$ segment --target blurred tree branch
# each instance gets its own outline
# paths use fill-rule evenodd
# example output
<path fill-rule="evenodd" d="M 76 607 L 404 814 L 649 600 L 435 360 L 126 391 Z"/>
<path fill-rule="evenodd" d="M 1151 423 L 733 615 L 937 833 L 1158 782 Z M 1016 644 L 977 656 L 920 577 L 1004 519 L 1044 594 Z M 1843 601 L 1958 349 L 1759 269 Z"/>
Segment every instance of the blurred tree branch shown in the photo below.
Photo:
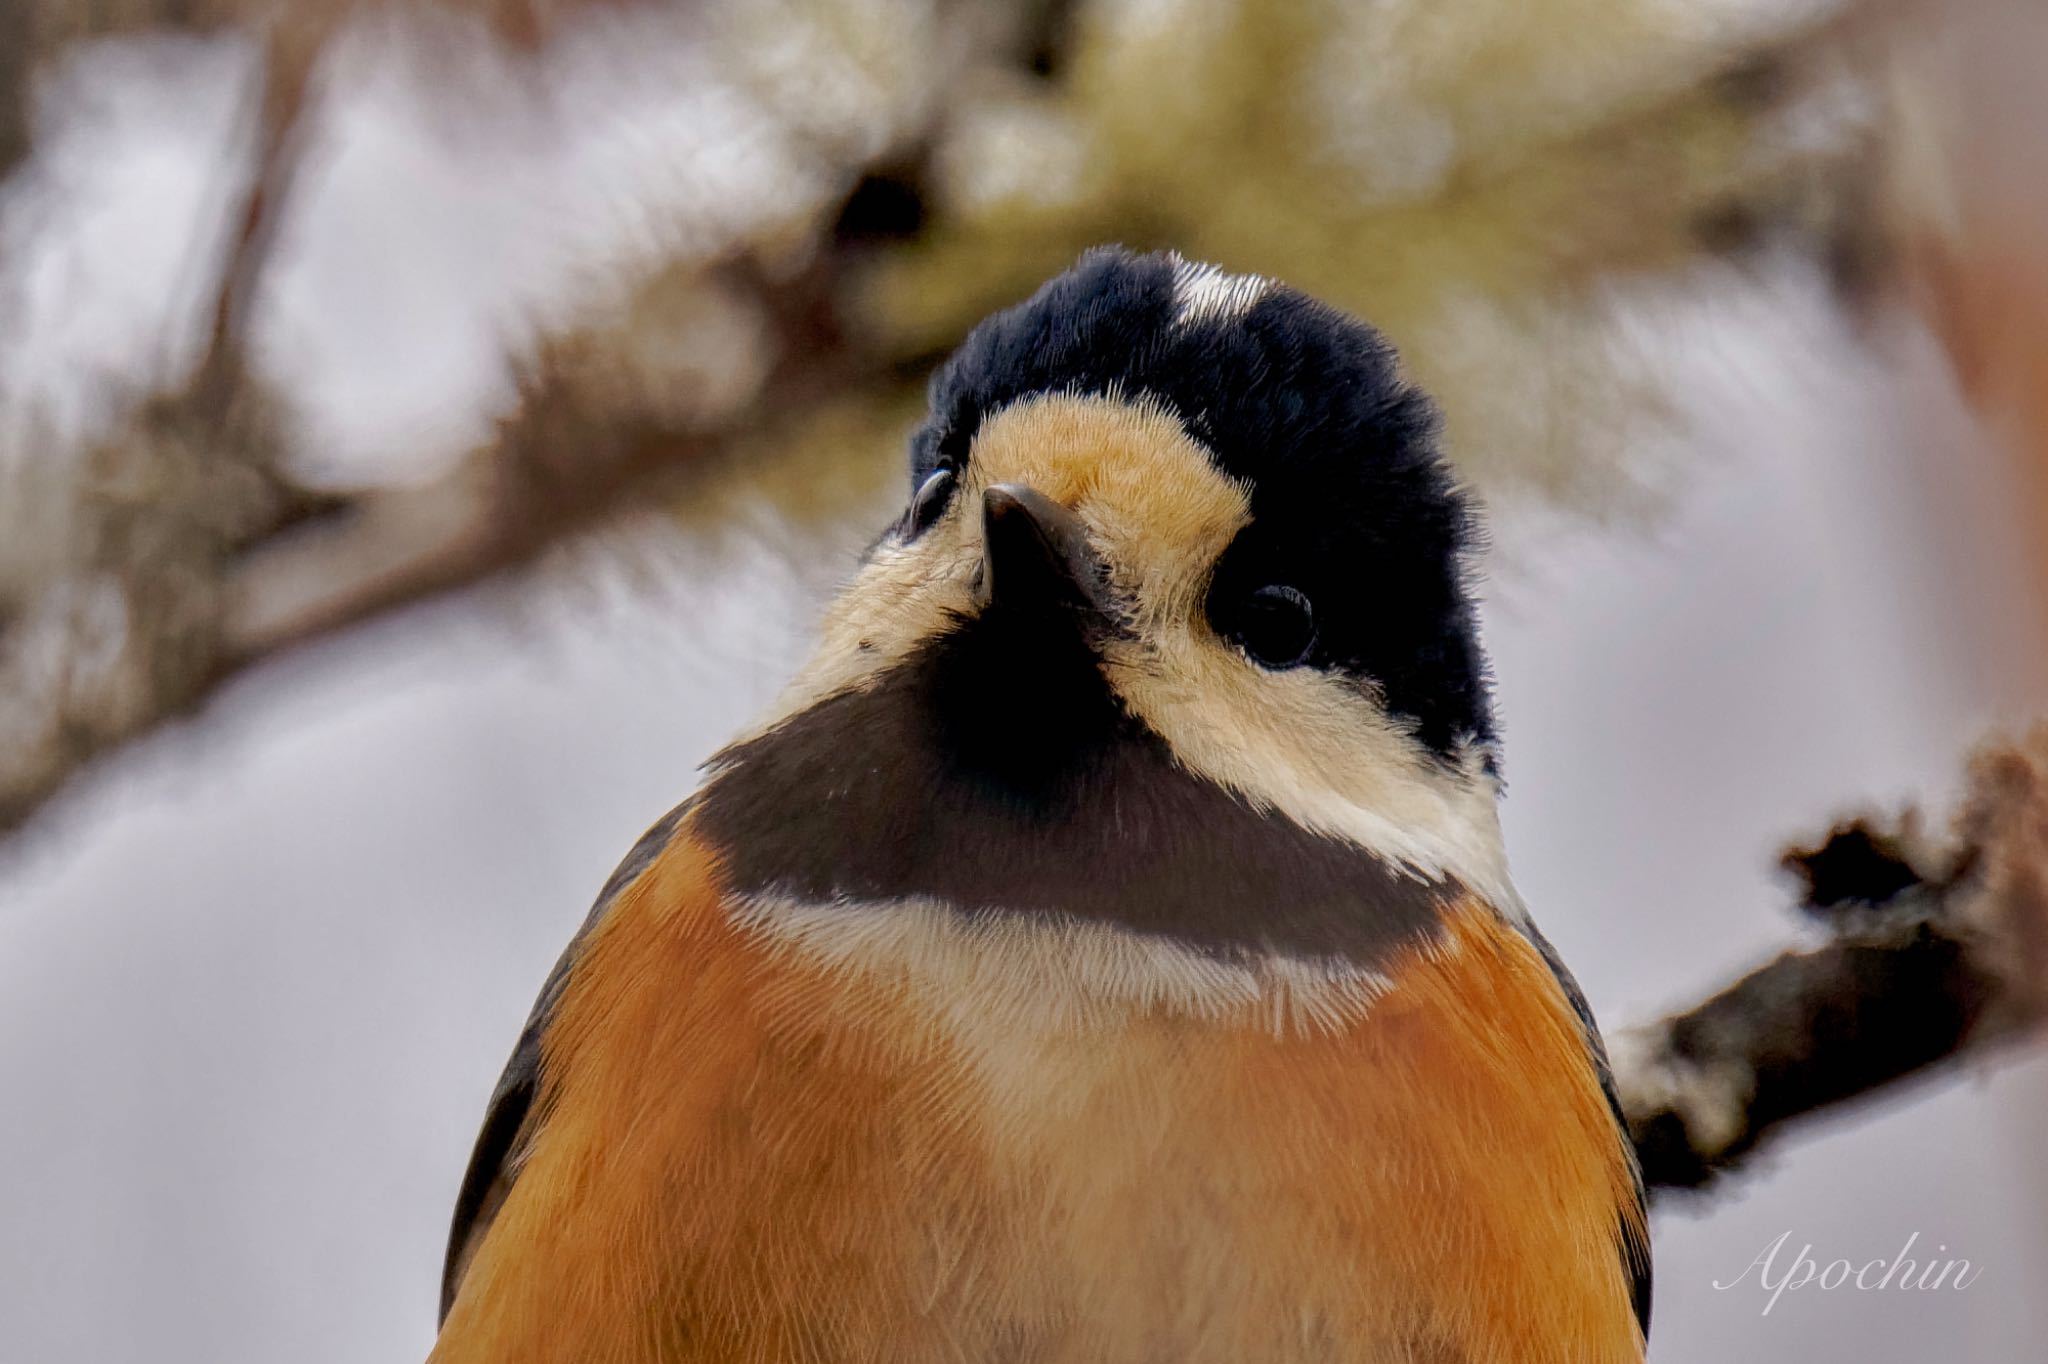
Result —
<path fill-rule="evenodd" d="M 862 382 L 904 382 L 848 341 L 835 312 L 841 271 L 873 243 L 877 225 L 849 219 L 821 243 L 802 242 L 859 203 L 822 204 L 823 220 L 709 261 L 680 255 L 646 282 L 616 317 L 544 340 L 523 366 L 517 408 L 448 475 L 418 487 L 329 494 L 300 487 L 289 472 L 295 435 L 250 357 L 246 318 L 262 287 L 305 143 L 320 44 L 331 30 L 307 24 L 274 29 L 258 123 L 257 169 L 221 269 L 202 358 L 182 386 L 146 398 L 118 429 L 84 454 L 92 517 L 61 577 L 0 614 L 0 678 L 13 702 L 0 710 L 0 831 L 19 824 L 98 755 L 195 708 L 242 669 L 391 609 L 513 568 L 624 507 L 658 501 L 679 475 Z M 959 46 L 996 36 L 1013 47 L 1020 35 L 998 25 L 963 25 Z M 907 187 L 917 171 L 890 146 L 875 157 L 896 159 L 893 183 Z M 862 184 L 859 161 L 835 168 L 846 192 Z M 680 345 L 697 363 L 693 375 L 669 368 Z"/>
<path fill-rule="evenodd" d="M 30 151 L 34 84 L 38 69 L 79 43 L 112 35 L 160 30 L 196 32 L 245 31 L 259 36 L 271 71 L 270 101 L 295 107 L 303 86 L 331 39 L 355 20 L 375 12 L 434 11 L 477 14 L 498 39 L 528 49 L 540 47 L 564 20 L 583 10 L 631 0 L 88 0 L 10 0 L 0 7 L 0 179 L 9 174 Z"/>
<path fill-rule="evenodd" d="M 1810 950 L 1788 952 L 1689 1010 L 1616 1038 L 1616 1077 L 1649 1185 L 1666 1189 L 1711 1189 L 1786 1131 L 1908 1081 L 1950 1073 L 2039 1033 L 2048 1020 L 2048 727 L 1987 747 L 1971 759 L 1966 800 L 1948 837 L 1930 837 L 1917 810 L 1885 825 L 1857 821 L 1785 860 L 1806 881 L 1805 907 L 1828 941 Z M 2037 533 L 2048 518 L 2048 227 L 2036 72 L 2048 41 L 2048 13 L 2014 0 L 1989 0 L 1965 7 L 1885 5 L 1877 31 L 1860 33 L 1891 94 L 1881 187 L 1869 207 L 1899 269 L 1885 287 L 1908 298 L 1946 348 L 1961 383 L 2013 455 Z"/>
<path fill-rule="evenodd" d="M 1805 908 L 1828 937 L 1823 946 L 1786 953 L 1684 1013 L 1615 1037 L 1616 1081 L 1648 1184 L 1654 1189 L 1703 1189 L 1744 1167 L 1761 1147 L 1785 1131 L 1909 1079 L 1984 1058 L 2039 1028 L 2048 1012 L 2048 726 L 2016 742 L 1988 745 L 1970 762 L 1967 800 L 1948 838 L 1931 837 L 1917 810 L 1883 826 L 1861 821 L 1839 827 L 1819 845 L 1786 853 L 1786 865 L 1805 881 Z"/>
<path fill-rule="evenodd" d="M 652 502 L 744 439 L 751 441 L 851 386 L 892 381 L 889 370 L 859 354 L 838 331 L 832 304 L 836 257 L 827 254 L 797 279 L 770 279 L 746 257 L 674 281 L 678 304 L 691 311 L 728 310 L 754 329 L 760 360 L 701 426 L 673 409 L 675 394 L 631 396 L 608 370 L 620 361 L 607 345 L 584 336 L 553 338 L 526 374 L 515 414 L 499 423 L 494 438 L 449 475 L 419 488 L 366 494 L 243 555 L 229 572 L 229 608 L 222 625 L 223 660 L 231 667 L 254 662 L 392 609 L 531 561 L 545 549 L 627 507 Z"/>

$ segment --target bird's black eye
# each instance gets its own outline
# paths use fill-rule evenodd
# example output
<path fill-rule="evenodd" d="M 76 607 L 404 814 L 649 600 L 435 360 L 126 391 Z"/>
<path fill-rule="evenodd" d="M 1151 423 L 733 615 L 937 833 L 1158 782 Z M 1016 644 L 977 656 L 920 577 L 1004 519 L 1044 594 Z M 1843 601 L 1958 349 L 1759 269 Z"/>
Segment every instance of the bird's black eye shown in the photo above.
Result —
<path fill-rule="evenodd" d="M 1312 606 L 1304 594 L 1289 586 L 1269 585 L 1252 592 L 1241 611 L 1235 637 L 1253 661 L 1268 669 L 1283 670 L 1304 663 L 1317 638 Z"/>
<path fill-rule="evenodd" d="M 903 531 L 906 539 L 913 539 L 934 524 L 950 502 L 957 480 L 951 467 L 941 466 L 928 475 L 915 494 L 903 521 Z"/>

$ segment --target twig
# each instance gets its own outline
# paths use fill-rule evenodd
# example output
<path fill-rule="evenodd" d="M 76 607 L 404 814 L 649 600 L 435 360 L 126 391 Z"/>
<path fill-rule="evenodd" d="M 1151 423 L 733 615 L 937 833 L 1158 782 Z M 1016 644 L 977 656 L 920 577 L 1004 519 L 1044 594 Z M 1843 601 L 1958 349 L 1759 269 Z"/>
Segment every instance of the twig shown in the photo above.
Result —
<path fill-rule="evenodd" d="M 890 376 L 839 333 L 832 313 L 839 257 L 826 252 L 801 280 L 768 280 L 744 260 L 691 277 L 693 287 L 712 290 L 765 326 L 764 363 L 741 398 L 693 421 L 651 408 L 648 395 L 592 394 L 584 375 L 609 357 L 579 357 L 580 338 L 557 339 L 529 372 L 515 413 L 451 474 L 421 488 L 371 493 L 340 503 L 331 514 L 255 547 L 232 568 L 222 639 L 223 666 L 236 669 L 405 604 L 473 583 L 528 562 L 547 548 L 627 507 L 654 501 L 739 441 L 772 429 L 789 415 Z"/>
<path fill-rule="evenodd" d="M 1758 1148 L 1790 1126 L 1875 1096 L 1913 1077 L 1949 1071 L 2030 1033 L 2048 1018 L 2048 725 L 2017 743 L 1991 745 L 1972 758 L 1968 798 L 1950 839 L 1929 840 L 1913 811 L 1887 829 L 1862 821 L 1839 827 L 1819 846 L 1787 852 L 1786 865 L 1806 880 L 1805 908 L 1831 935 L 1818 949 L 1786 953 L 1690 1010 L 1615 1038 L 1614 1062 L 1625 1114 L 1651 1189 L 1702 1189 L 1744 1166 Z"/>
<path fill-rule="evenodd" d="M 9 697 L 8 732 L 0 735 L 0 831 L 16 825 L 96 755 L 194 706 L 219 680 L 220 563 L 252 541 L 301 520 L 326 502 L 295 487 L 280 472 L 288 442 L 276 405 L 249 371 L 243 324 L 268 265 L 309 119 L 308 96 L 317 50 L 294 25 L 271 29 L 257 134 L 256 167 L 236 229 L 221 262 L 204 350 L 184 388 L 145 400 L 117 432 L 81 455 L 96 533 L 77 536 L 83 551 L 14 619 L 0 624 L 0 687 Z"/>

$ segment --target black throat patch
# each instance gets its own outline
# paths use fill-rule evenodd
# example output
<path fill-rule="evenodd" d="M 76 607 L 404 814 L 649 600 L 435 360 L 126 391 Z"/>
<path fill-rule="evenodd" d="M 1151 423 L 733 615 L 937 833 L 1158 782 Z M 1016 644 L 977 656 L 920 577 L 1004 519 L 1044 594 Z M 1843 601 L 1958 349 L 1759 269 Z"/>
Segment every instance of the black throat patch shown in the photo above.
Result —
<path fill-rule="evenodd" d="M 1367 852 L 1263 811 L 1178 764 L 1165 741 L 1127 712 L 1106 683 L 1084 630 L 1061 612 L 1033 620 L 993 610 L 966 621 L 866 689 L 836 695 L 718 756 L 695 813 L 696 828 L 717 848 L 735 894 L 781 894 L 812 903 L 927 897 L 967 913 L 1052 913 L 1165 937 L 1227 959 L 1263 952 L 1373 964 L 1434 932 L 1457 884 L 1418 878 Z"/>

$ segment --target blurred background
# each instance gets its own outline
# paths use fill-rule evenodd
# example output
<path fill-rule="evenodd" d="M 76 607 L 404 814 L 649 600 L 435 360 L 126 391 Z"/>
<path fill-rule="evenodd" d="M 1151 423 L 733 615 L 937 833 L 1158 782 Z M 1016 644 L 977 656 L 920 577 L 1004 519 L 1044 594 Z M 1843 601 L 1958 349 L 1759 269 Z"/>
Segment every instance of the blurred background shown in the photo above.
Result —
<path fill-rule="evenodd" d="M 907 495 L 901 447 L 929 368 L 972 324 L 1101 240 L 1159 247 L 1286 279 L 1378 322 L 1446 408 L 1450 451 L 1490 507 L 1487 617 L 1506 731 L 1510 852 L 1524 893 L 1611 1028 L 1687 1005 L 1798 938 L 1775 851 L 1846 813 L 1952 796 L 1970 743 L 2035 715 L 2043 696 L 2048 445 L 2048 14 L 2022 0 L 1274 0 L 698 0 L 0 0 L 0 1283 L 0 1362 L 417 1360 L 430 1346 L 445 1221 L 484 1101 L 543 975 L 615 861 L 794 667 L 823 598 Z M 1655 1360 L 2037 1360 L 2048 1337 L 2048 1059 L 2024 1049 L 1804 1132 L 1712 1198 L 1659 1204 Z M 1822 1260 L 1891 1257 L 1910 1234 L 1982 1269 L 1965 1292 L 1927 1293 L 1719 1291 L 1784 1231 Z"/>

